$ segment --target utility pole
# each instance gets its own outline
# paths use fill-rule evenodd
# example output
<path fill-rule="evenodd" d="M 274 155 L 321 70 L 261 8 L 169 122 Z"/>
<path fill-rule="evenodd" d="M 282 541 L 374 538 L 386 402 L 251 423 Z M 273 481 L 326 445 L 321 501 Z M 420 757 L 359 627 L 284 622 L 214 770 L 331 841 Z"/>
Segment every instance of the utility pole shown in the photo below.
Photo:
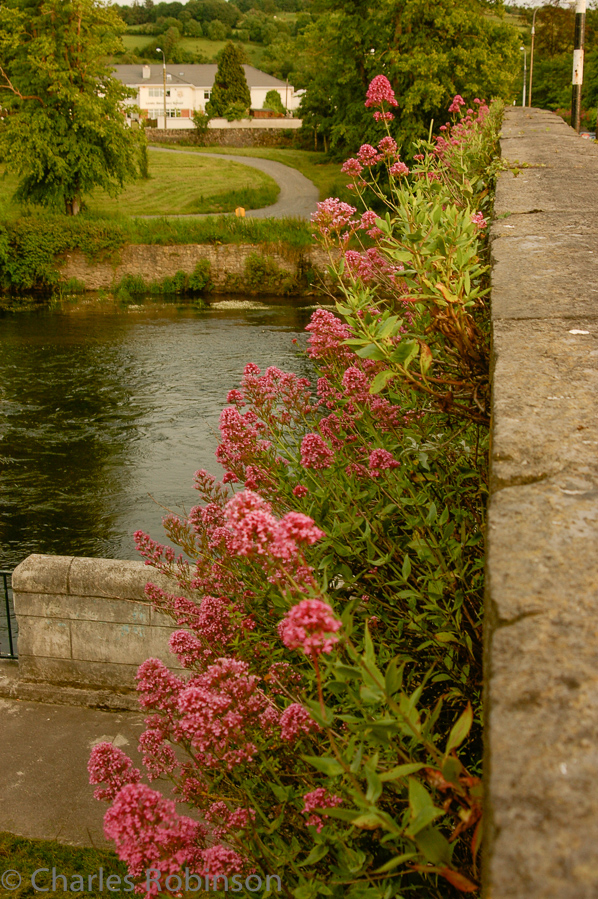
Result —
<path fill-rule="evenodd" d="M 585 29 L 586 0 L 576 0 L 575 15 L 575 30 L 573 64 L 572 88 L 571 126 L 578 132 L 580 131 L 581 103 L 581 96 L 583 80 L 584 47 Z"/>
<path fill-rule="evenodd" d="M 156 52 L 162 53 L 163 59 L 163 103 L 164 125 L 164 130 L 167 130 L 166 100 L 166 71 L 165 56 L 164 51 L 160 48 L 156 48 Z"/>
<path fill-rule="evenodd" d="M 535 24 L 535 20 L 538 9 L 536 6 L 533 13 L 531 33 L 531 44 L 530 65 L 529 88 L 529 95 L 528 104 L 530 108 L 532 104 L 533 67 L 534 53 Z"/>

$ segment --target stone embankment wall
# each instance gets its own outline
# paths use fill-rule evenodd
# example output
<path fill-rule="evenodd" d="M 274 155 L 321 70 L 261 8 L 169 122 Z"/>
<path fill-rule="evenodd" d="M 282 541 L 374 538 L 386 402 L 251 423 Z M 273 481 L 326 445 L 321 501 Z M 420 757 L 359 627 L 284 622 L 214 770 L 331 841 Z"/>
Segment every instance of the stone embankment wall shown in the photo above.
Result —
<path fill-rule="evenodd" d="M 539 110 L 507 109 L 500 147 L 512 170 L 500 174 L 492 230 L 492 308 L 494 353 L 491 488 L 488 525 L 486 674 L 487 680 L 487 834 L 484 896 L 488 899 L 594 899 L 598 894 L 598 326 L 598 146 L 579 138 L 557 115 Z"/>
<path fill-rule="evenodd" d="M 141 562 L 41 555 L 35 554 L 30 556 L 15 569 L 12 578 L 13 595 L 18 627 L 18 663 L 0 661 L 0 692 L 18 698 L 116 708 L 138 709 L 135 691 L 135 674 L 139 665 L 147 658 L 161 658 L 174 672 L 180 669 L 176 657 L 169 652 L 169 637 L 175 628 L 171 619 L 153 609 L 143 590 L 149 580 L 172 592 L 177 585 Z"/>
<path fill-rule="evenodd" d="M 296 283 L 296 293 L 315 293 L 324 281 L 329 287 L 326 267 L 330 260 L 323 249 L 314 247 L 301 251 L 284 250 L 274 247 L 232 244 L 220 245 L 203 244 L 199 245 L 127 245 L 110 260 L 99 262 L 89 262 L 81 251 L 74 251 L 66 255 L 59 268 L 62 281 L 77 279 L 90 290 L 114 288 L 125 275 L 141 276 L 146 282 L 158 281 L 182 271 L 191 274 L 199 261 L 206 260 L 210 263 L 211 278 L 216 291 L 235 293 L 247 291 L 247 261 L 254 255 L 261 256 L 275 265 L 281 273 L 287 272 Z M 260 282 L 259 293 L 281 293 L 275 277 L 269 284 L 267 279 Z"/>

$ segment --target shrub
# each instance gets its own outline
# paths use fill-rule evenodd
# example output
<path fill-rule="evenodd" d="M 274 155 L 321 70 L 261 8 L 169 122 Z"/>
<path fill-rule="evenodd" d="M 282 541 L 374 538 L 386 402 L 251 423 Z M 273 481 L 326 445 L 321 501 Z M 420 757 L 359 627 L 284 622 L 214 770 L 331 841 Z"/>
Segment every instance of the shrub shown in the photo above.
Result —
<path fill-rule="evenodd" d="M 286 111 L 281 99 L 279 92 L 273 89 L 267 92 L 263 105 L 263 109 L 271 110 L 275 112 L 284 113 Z"/>
<path fill-rule="evenodd" d="M 166 516 L 165 531 L 183 555 L 138 531 L 136 541 L 148 564 L 172 577 L 172 593 L 148 584 L 147 595 L 180 626 L 169 645 L 189 675 L 176 677 L 157 659 L 146 660 L 137 673 L 140 702 L 149 715 L 140 743 L 149 780 L 166 775 L 196 817 L 178 816 L 173 803 L 145 784 L 128 758 L 111 744 L 100 744 L 91 755 L 90 772 L 98 797 L 112 801 L 104 826 L 134 876 L 150 865 L 164 878 L 187 868 L 199 874 L 280 874 L 286 894 L 298 899 L 414 895 L 437 899 L 478 890 L 476 857 L 481 835 L 480 718 L 488 327 L 485 314 L 486 270 L 482 259 L 485 222 L 475 200 L 486 195 L 495 164 L 470 152 L 469 146 L 487 147 L 498 120 L 482 104 L 476 114 L 460 115 L 461 98 L 454 98 L 451 139 L 419 144 L 412 172 L 399 158 L 391 135 L 347 162 L 358 196 L 367 180 L 389 205 L 387 217 L 331 199 L 321 204 L 314 222 L 331 254 L 344 295 L 335 312 L 317 309 L 308 328 L 308 350 L 318 381 L 248 364 L 239 389 L 231 390 L 220 420 L 221 441 L 216 456 L 226 472 L 221 483 L 203 470 L 194 475 L 201 502 L 186 517 Z M 369 86 L 368 103 L 387 124 L 390 85 L 381 75 Z M 268 260 L 252 260 L 255 276 L 276 276 Z M 391 191 L 385 196 L 376 166 L 385 166 Z M 363 245 L 350 250 L 347 237 Z"/>

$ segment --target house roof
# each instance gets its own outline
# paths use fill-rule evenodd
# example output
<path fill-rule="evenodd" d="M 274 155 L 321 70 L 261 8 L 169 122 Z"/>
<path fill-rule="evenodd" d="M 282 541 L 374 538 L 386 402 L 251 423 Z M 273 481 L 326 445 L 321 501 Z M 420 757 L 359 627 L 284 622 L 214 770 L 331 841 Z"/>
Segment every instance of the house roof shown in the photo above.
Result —
<path fill-rule="evenodd" d="M 188 84 L 198 87 L 208 89 L 212 87 L 215 79 L 217 68 L 216 64 L 172 64 L 166 66 L 167 75 L 171 76 L 169 80 L 169 84 Z M 114 65 L 114 76 L 128 86 L 149 85 L 163 86 L 163 64 L 157 64 L 149 64 L 150 78 L 143 78 L 143 64 Z M 243 65 L 249 88 L 286 88 L 286 82 L 265 73 L 250 65 Z"/>

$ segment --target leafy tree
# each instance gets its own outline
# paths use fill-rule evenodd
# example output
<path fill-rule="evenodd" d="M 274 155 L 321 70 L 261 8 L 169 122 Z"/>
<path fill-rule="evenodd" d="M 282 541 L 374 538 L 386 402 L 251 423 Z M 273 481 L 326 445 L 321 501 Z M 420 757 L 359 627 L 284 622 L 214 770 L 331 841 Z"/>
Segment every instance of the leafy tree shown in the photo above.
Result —
<path fill-rule="evenodd" d="M 229 41 L 221 53 L 217 71 L 210 99 L 205 110 L 212 116 L 223 116 L 228 109 L 239 104 L 245 111 L 250 107 L 251 99 L 250 92 L 242 65 L 244 61 L 244 55 L 242 50 Z"/>
<path fill-rule="evenodd" d="M 384 74 L 391 82 L 399 103 L 395 125 L 397 138 L 404 142 L 425 133 L 432 118 L 440 125 L 452 97 L 457 93 L 473 97 L 510 96 L 520 67 L 519 37 L 516 28 L 486 15 L 479 0 L 382 0 L 373 5 L 367 0 L 319 0 L 323 12 L 305 32 L 307 44 L 305 67 L 301 82 L 295 85 L 306 89 L 302 110 L 304 121 L 322 133 L 336 152 L 354 149 L 365 139 L 371 142 L 384 134 L 382 127 L 375 125 L 362 100 L 370 80 L 377 74 Z"/>
<path fill-rule="evenodd" d="M 65 208 L 66 214 L 77 214 L 81 208 L 83 196 L 98 186 L 114 196 L 124 184 L 138 176 L 142 132 L 127 128 L 121 104 L 132 92 L 112 76 L 110 67 L 104 60 L 122 46 L 119 37 L 125 26 L 113 9 L 103 6 L 99 0 L 7 0 L 0 8 L 0 104 L 6 112 L 0 128 L 0 159 L 21 177 L 16 196 L 18 200 Z"/>

